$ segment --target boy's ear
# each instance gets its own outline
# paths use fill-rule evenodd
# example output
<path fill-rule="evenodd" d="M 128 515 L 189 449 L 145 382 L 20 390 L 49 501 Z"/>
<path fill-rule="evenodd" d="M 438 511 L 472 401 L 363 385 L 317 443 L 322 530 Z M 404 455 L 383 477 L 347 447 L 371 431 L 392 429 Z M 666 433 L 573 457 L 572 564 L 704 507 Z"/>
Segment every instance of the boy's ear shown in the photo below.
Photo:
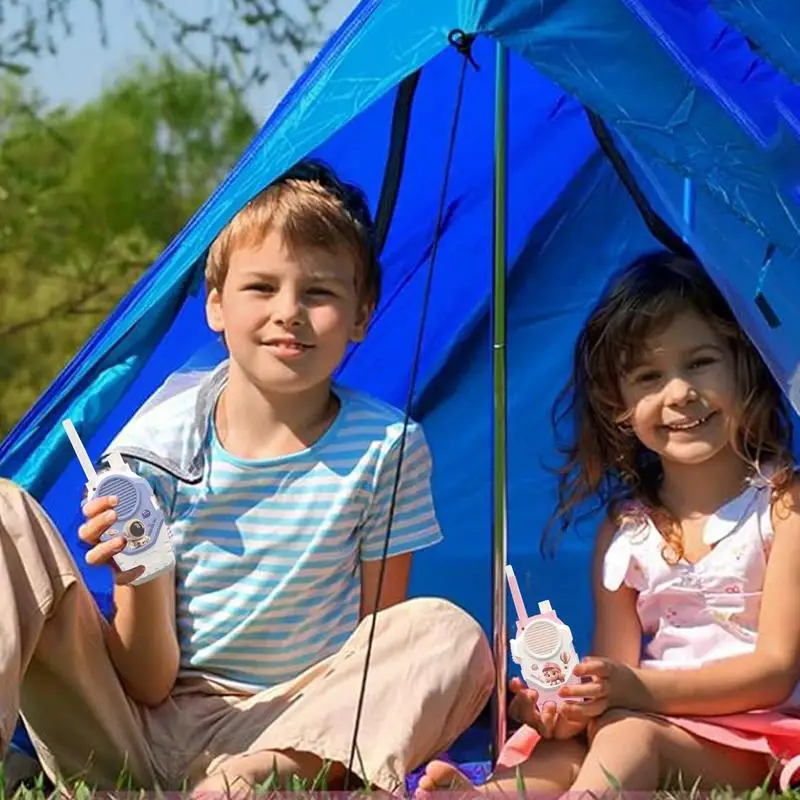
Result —
<path fill-rule="evenodd" d="M 207 322 L 211 330 L 218 333 L 224 332 L 224 323 L 221 304 L 221 295 L 218 289 L 213 288 L 208 291 L 206 303 L 206 312 Z"/>
<path fill-rule="evenodd" d="M 353 332 L 350 338 L 355 342 L 361 342 L 365 338 L 370 320 L 374 311 L 374 304 L 362 303 L 359 308 L 354 325 Z"/>

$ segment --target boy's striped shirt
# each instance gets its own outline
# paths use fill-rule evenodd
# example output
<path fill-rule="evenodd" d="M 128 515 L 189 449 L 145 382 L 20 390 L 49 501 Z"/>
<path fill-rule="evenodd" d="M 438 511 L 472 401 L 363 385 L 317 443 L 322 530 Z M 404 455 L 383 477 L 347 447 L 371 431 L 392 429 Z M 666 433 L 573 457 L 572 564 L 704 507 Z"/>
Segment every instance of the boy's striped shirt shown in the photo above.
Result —
<path fill-rule="evenodd" d="M 357 625 L 360 602 L 360 562 L 381 558 L 398 463 L 403 423 L 402 414 L 391 406 L 354 391 L 336 387 L 342 406 L 335 422 L 317 443 L 303 452 L 262 462 L 244 461 L 224 451 L 211 424 L 204 477 L 199 485 L 187 485 L 141 461 L 130 465 L 152 482 L 173 535 L 177 561 L 176 609 L 182 672 L 205 673 L 230 684 L 256 690 L 289 680 L 319 660 L 337 651 Z M 442 538 L 435 515 L 430 488 L 431 458 L 420 426 L 411 422 L 406 433 L 402 474 L 395 503 L 388 556 L 409 552 L 435 544 Z M 125 443 L 159 451 L 175 457 L 187 447 L 187 421 L 194 416 L 196 393 L 188 390 L 147 411 L 124 430 Z"/>

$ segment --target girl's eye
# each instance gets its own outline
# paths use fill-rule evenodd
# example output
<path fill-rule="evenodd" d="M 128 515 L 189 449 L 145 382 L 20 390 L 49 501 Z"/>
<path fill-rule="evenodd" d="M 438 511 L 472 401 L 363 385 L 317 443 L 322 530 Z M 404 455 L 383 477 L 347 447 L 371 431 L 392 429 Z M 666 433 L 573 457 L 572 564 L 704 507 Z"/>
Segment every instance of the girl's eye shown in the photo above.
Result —
<path fill-rule="evenodd" d="M 716 359 L 707 356 L 698 358 L 692 361 L 690 365 L 692 369 L 699 369 L 703 367 L 708 366 L 715 363 Z"/>
<path fill-rule="evenodd" d="M 329 289 L 321 287 L 316 287 L 308 290 L 308 293 L 314 295 L 328 296 L 333 293 Z"/>
<path fill-rule="evenodd" d="M 640 373 L 636 376 L 635 381 L 637 383 L 650 383 L 659 379 L 660 377 L 660 373 L 653 371 L 646 372 Z"/>

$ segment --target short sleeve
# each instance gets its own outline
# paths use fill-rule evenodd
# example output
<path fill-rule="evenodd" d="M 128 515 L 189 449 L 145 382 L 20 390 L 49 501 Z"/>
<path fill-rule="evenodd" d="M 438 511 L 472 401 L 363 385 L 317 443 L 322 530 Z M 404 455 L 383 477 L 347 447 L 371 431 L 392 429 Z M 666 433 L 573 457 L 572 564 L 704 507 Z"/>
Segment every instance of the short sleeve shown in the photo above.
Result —
<path fill-rule="evenodd" d="M 603 559 L 602 584 L 609 591 L 617 591 L 623 584 L 641 592 L 645 587 L 644 574 L 638 558 L 631 530 L 627 525 L 622 527 L 615 533 Z"/>
<path fill-rule="evenodd" d="M 149 482 L 163 513 L 166 521 L 169 525 L 174 521 L 173 516 L 177 486 L 177 481 L 173 476 L 162 469 L 137 459 L 125 457 L 126 462 L 132 470 Z"/>
<path fill-rule="evenodd" d="M 374 493 L 369 510 L 360 528 L 362 561 L 379 560 L 382 556 L 385 539 L 391 516 L 390 540 L 387 553 L 388 557 L 419 550 L 437 544 L 443 537 L 436 517 L 431 488 L 432 458 L 422 429 L 417 423 L 410 423 L 407 429 L 402 458 L 402 468 L 393 510 L 392 499 L 395 487 L 402 437 L 397 438 L 380 466 Z"/>
<path fill-rule="evenodd" d="M 154 493 L 164 515 L 167 524 L 172 524 L 177 492 L 177 479 L 172 475 L 163 469 L 134 457 L 122 454 L 126 464 L 137 474 L 148 482 Z M 125 427 L 111 443 L 106 450 L 107 453 L 120 448 L 124 450 L 128 448 L 150 450 L 152 441 L 163 441 L 162 434 L 153 429 L 151 425 L 146 424 L 147 417 L 136 418 Z"/>

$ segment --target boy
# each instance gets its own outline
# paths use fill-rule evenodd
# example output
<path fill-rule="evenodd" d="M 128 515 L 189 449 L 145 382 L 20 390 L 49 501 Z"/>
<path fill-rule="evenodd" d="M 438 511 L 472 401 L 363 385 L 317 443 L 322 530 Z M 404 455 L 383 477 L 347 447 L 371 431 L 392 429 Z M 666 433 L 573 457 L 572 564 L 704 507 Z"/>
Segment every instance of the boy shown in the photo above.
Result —
<path fill-rule="evenodd" d="M 0 586 L 13 588 L 2 620 L 0 748 L 8 742 L 20 703 L 5 687 L 20 687 L 22 711 L 48 776 L 69 778 L 81 771 L 91 783 L 110 788 L 125 767 L 137 786 L 176 789 L 186 781 L 199 792 L 257 785 L 276 771 L 282 782 L 292 773 L 313 781 L 327 763 L 329 788 L 344 778 L 349 756 L 384 543 L 393 495 L 395 507 L 354 767 L 359 777 L 388 792 L 401 788 L 406 773 L 451 744 L 475 720 L 494 686 L 490 647 L 478 625 L 462 611 L 439 599 L 405 601 L 412 553 L 441 539 L 430 496 L 428 450 L 420 427 L 410 423 L 403 449 L 401 477 L 395 488 L 403 421 L 396 409 L 331 383 L 348 343 L 362 339 L 378 297 L 379 275 L 365 199 L 320 165 L 304 165 L 266 189 L 237 214 L 212 245 L 207 262 L 207 320 L 228 348 L 229 359 L 198 384 L 146 405 L 111 445 L 153 484 L 172 533 L 177 569 L 139 586 L 130 585 L 139 572 L 115 573 L 115 615 L 111 624 L 103 622 L 53 526 L 32 499 L 9 484 L 0 493 Z M 110 564 L 124 540 L 99 541 L 113 520 L 114 498 L 99 498 L 83 507 L 87 520 L 80 530 L 90 564 Z"/>

